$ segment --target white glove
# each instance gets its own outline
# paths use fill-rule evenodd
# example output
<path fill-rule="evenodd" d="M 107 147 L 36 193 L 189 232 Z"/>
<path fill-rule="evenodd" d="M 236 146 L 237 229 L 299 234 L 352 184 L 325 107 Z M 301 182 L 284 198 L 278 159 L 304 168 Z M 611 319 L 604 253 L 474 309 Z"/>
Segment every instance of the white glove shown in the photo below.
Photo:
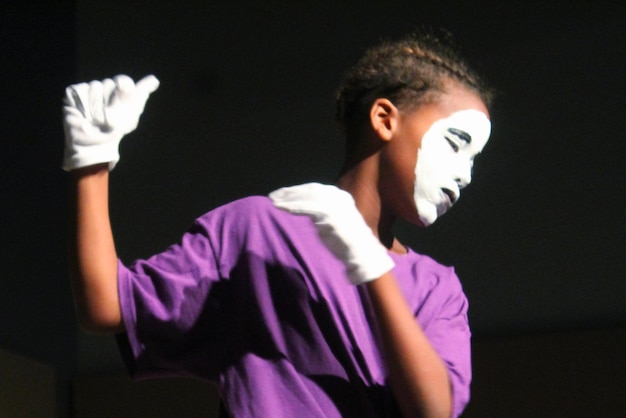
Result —
<path fill-rule="evenodd" d="M 335 186 L 316 183 L 309 183 L 302 185 L 278 189 L 268 195 L 275 206 L 286 211 L 296 214 L 309 216 L 313 221 L 322 240 L 332 253 L 346 265 L 349 278 L 353 284 L 361 284 L 378 278 L 393 268 L 394 264 L 385 247 L 380 243 L 359 212 L 351 195 Z"/>
<path fill-rule="evenodd" d="M 62 168 L 67 171 L 100 163 L 109 163 L 109 170 L 113 169 L 119 159 L 119 144 L 123 136 L 133 131 L 137 126 L 139 118 L 143 111 L 149 95 L 158 88 L 159 82 L 156 77 L 149 75 L 136 83 L 128 76 L 120 75 L 115 78 L 72 85 L 66 88 L 63 108 L 65 135 L 65 148 Z"/>

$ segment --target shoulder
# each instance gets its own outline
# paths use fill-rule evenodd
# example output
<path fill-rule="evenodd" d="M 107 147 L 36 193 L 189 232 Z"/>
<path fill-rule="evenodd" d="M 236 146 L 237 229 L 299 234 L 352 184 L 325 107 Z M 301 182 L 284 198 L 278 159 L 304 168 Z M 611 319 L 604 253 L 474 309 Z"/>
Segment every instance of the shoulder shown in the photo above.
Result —
<path fill-rule="evenodd" d="M 213 218 L 235 219 L 239 222 L 245 222 L 249 220 L 278 219 L 282 220 L 295 218 L 294 216 L 275 207 L 268 196 L 254 195 L 241 198 L 222 205 L 215 208 L 206 213 L 199 218 L 200 221 Z"/>
<path fill-rule="evenodd" d="M 281 231 L 294 232 L 306 228 L 310 221 L 307 217 L 294 215 L 276 208 L 267 196 L 255 195 L 232 201 L 209 211 L 196 220 L 197 225 L 213 234 L 226 233 L 231 236 L 246 236 L 259 235 L 267 237 Z"/>
<path fill-rule="evenodd" d="M 310 218 L 291 214 L 276 208 L 267 196 L 250 196 L 227 203 L 212 210 L 197 219 L 192 230 L 208 243 L 214 256 L 217 260 L 223 275 L 228 276 L 231 268 L 240 263 L 270 263 L 274 265 L 291 265 L 301 255 L 317 250 L 321 244 Z"/>
<path fill-rule="evenodd" d="M 275 208 L 267 196 L 254 195 L 246 197 L 224 204 L 209 211 L 196 220 L 201 223 L 206 222 L 212 222 L 216 220 L 228 221 L 237 221 L 236 224 L 246 223 L 253 219 L 257 220 L 261 218 L 274 217 L 281 217 L 281 211 Z"/>
<path fill-rule="evenodd" d="M 267 196 L 258 195 L 254 195 L 241 198 L 222 205 L 208 212 L 205 216 L 214 212 L 237 213 L 250 213 L 253 209 L 260 210 L 267 210 L 273 207 L 270 200 Z"/>

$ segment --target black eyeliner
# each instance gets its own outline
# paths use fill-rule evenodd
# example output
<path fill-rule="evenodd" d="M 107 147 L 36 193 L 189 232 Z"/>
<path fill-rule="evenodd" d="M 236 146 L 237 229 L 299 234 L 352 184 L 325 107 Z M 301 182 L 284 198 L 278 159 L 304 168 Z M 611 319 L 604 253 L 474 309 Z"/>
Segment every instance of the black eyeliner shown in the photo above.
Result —
<path fill-rule="evenodd" d="M 472 140 L 471 136 L 466 132 L 465 131 L 453 128 L 448 128 L 448 132 L 456 136 L 461 140 L 467 143 L 468 144 L 470 144 Z"/>
<path fill-rule="evenodd" d="M 455 153 L 459 151 L 459 147 L 454 140 L 453 140 L 446 135 L 444 135 L 444 137 L 449 144 Z"/>

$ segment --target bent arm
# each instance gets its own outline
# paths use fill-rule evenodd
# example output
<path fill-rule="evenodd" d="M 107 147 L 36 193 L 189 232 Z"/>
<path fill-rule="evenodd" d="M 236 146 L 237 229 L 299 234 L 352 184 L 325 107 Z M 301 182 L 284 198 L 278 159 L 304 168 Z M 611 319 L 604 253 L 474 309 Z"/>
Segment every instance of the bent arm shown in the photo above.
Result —
<path fill-rule="evenodd" d="M 389 371 L 391 386 L 404 417 L 436 417 L 449 418 L 452 413 L 452 401 L 451 386 L 446 366 L 428 340 L 422 329 L 415 319 L 392 273 L 388 272 L 378 279 L 366 284 L 377 317 L 381 339 L 381 344 L 387 367 Z"/>
<path fill-rule="evenodd" d="M 109 333 L 123 331 L 117 283 L 117 258 L 109 216 L 108 199 L 108 181 L 109 177 L 108 164 L 101 164 L 72 171 L 71 176 L 73 194 L 70 245 L 70 274 L 75 305 L 79 324 L 87 331 L 99 333 Z"/>
<path fill-rule="evenodd" d="M 394 264 L 387 251 L 364 220 L 350 194 L 334 186 L 310 183 L 276 190 L 269 195 L 275 206 L 290 212 L 311 217 L 323 242 L 346 265 L 351 284 L 367 286 L 380 330 L 380 344 L 390 376 L 392 390 L 405 417 L 450 417 L 452 413 L 452 390 L 447 368 L 417 322 L 391 271 Z"/>
<path fill-rule="evenodd" d="M 120 75 L 112 79 L 75 84 L 66 88 L 63 109 L 64 114 L 65 144 L 63 169 L 71 173 L 73 197 L 70 244 L 70 273 L 77 314 L 80 325 L 88 331 L 101 332 L 117 332 L 123 329 L 117 286 L 117 259 L 109 217 L 108 202 L 108 190 L 109 170 L 113 169 L 119 159 L 119 144 L 123 137 L 135 129 L 150 94 L 158 88 L 159 83 L 155 76 L 148 75 L 135 84 L 128 76 Z"/>

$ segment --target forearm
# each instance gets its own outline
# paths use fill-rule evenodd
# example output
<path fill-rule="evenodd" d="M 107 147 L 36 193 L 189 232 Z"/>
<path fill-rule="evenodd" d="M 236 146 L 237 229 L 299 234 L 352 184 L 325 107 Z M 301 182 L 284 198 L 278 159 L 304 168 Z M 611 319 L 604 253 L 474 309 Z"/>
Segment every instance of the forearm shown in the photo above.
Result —
<path fill-rule="evenodd" d="M 450 417 L 452 409 L 452 399 L 450 383 L 447 368 L 426 337 L 423 331 L 415 319 L 393 275 L 389 272 L 378 279 L 366 284 L 377 317 L 383 352 L 388 369 L 392 390 L 405 417 Z"/>
<path fill-rule="evenodd" d="M 98 332 L 117 332 L 123 330 L 117 283 L 117 259 L 108 211 L 108 186 L 109 170 L 113 169 L 119 159 L 119 145 L 122 138 L 136 128 L 148 98 L 159 86 L 159 81 L 152 75 L 146 76 L 136 83 L 128 76 L 120 75 L 112 79 L 74 84 L 66 88 L 63 103 L 65 142 L 63 169 L 71 173 L 73 197 L 70 242 L 70 272 L 76 308 L 79 322 L 86 330 Z"/>
<path fill-rule="evenodd" d="M 110 223 L 108 205 L 108 164 L 103 164 L 72 171 L 73 204 L 72 225 L 70 240 L 70 269 L 73 293 L 79 323 L 86 330 L 94 332 L 116 332 L 122 330 L 122 325 L 117 286 L 117 257 Z"/>

